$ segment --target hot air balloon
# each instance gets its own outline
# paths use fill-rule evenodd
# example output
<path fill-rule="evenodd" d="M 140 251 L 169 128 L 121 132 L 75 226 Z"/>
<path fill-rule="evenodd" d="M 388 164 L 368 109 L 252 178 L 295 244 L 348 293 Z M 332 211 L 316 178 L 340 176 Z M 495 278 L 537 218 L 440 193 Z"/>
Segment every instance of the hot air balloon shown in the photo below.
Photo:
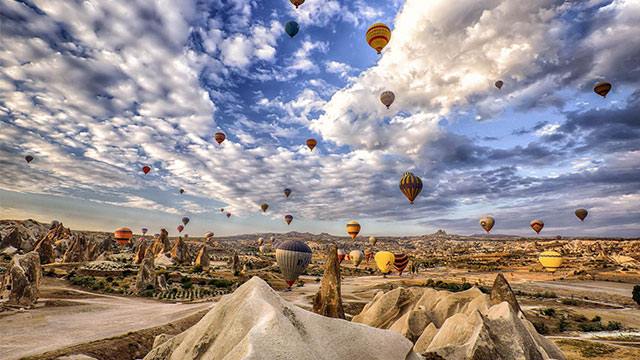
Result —
<path fill-rule="evenodd" d="M 360 250 L 352 250 L 349 254 L 351 261 L 355 266 L 357 268 L 364 258 L 364 255 L 362 251 Z"/>
<path fill-rule="evenodd" d="M 385 91 L 381 93 L 380 97 L 380 101 L 389 109 L 389 108 L 393 103 L 395 99 L 395 95 L 393 92 L 389 91 Z"/>
<path fill-rule="evenodd" d="M 183 225 L 179 225 L 178 227 L 177 225 L 177 229 L 179 232 L 180 233 L 184 230 L 184 226 Z"/>
<path fill-rule="evenodd" d="M 292 221 L 293 219 L 293 216 L 291 215 L 285 215 L 284 219 L 288 226 Z"/>
<path fill-rule="evenodd" d="M 313 151 L 317 144 L 317 140 L 316 140 L 312 138 L 306 140 L 306 143 L 310 150 Z"/>
<path fill-rule="evenodd" d="M 116 229 L 114 232 L 114 237 L 119 246 L 123 246 L 127 245 L 129 243 L 133 236 L 133 234 L 130 228 L 124 227 L 123 227 Z"/>
<path fill-rule="evenodd" d="M 551 272 L 555 272 L 561 265 L 563 261 L 562 255 L 556 251 L 546 251 L 542 252 L 539 256 L 539 261 L 544 267 L 547 271 Z"/>
<path fill-rule="evenodd" d="M 265 212 L 266 212 L 269 207 L 270 206 L 266 203 L 264 203 L 260 205 L 262 211 Z"/>
<path fill-rule="evenodd" d="M 364 253 L 366 262 L 367 266 L 368 264 L 372 257 L 373 259 L 373 253 L 370 249 L 366 248 Z"/>
<path fill-rule="evenodd" d="M 296 240 L 290 240 L 279 244 L 275 251 L 276 259 L 277 263 L 284 278 L 289 287 L 290 288 L 304 271 L 311 261 L 312 253 L 311 249 L 303 242 Z"/>
<path fill-rule="evenodd" d="M 181 188 L 179 191 L 180 194 L 182 194 L 186 191 L 185 190 Z"/>
<path fill-rule="evenodd" d="M 296 9 L 306 1 L 304 0 L 290 0 L 290 1 L 296 8 Z"/>
<path fill-rule="evenodd" d="M 494 218 L 490 216 L 486 216 L 486 217 L 481 218 L 479 223 L 480 223 L 481 226 L 488 234 L 490 231 L 493 227 L 495 223 L 495 222 Z"/>
<path fill-rule="evenodd" d="M 495 84 L 496 88 L 501 89 L 504 84 L 505 83 L 501 80 L 499 80 L 495 82 Z"/>
<path fill-rule="evenodd" d="M 402 192 L 407 198 L 412 205 L 415 199 L 420 193 L 422 189 L 423 185 L 421 179 L 410 172 L 405 172 L 403 176 L 400 181 L 399 187 Z"/>
<path fill-rule="evenodd" d="M 291 189 L 287 188 L 285 188 L 284 191 L 285 198 L 286 197 L 288 198 L 292 191 Z"/>
<path fill-rule="evenodd" d="M 217 143 L 220 144 L 225 141 L 226 137 L 226 135 L 225 134 L 221 132 L 217 132 L 216 134 L 215 132 L 214 138 Z"/>
<path fill-rule="evenodd" d="M 299 29 L 299 25 L 297 22 L 293 21 L 288 21 L 285 25 L 285 30 L 288 35 L 292 38 L 298 33 Z"/>
<path fill-rule="evenodd" d="M 375 246 L 377 242 L 377 241 L 376 237 L 372 236 L 370 236 L 368 240 L 370 245 L 373 246 Z"/>
<path fill-rule="evenodd" d="M 227 212 L 226 215 L 227 218 L 230 218 L 232 214 L 229 212 Z"/>
<path fill-rule="evenodd" d="M 584 221 L 584 220 L 587 216 L 588 215 L 588 211 L 586 209 L 582 208 L 575 210 L 575 215 L 581 220 L 579 221 Z"/>
<path fill-rule="evenodd" d="M 609 82 L 598 82 L 594 87 L 594 92 L 599 95 L 603 97 L 607 97 L 606 96 L 609 92 L 611 90 L 612 86 Z"/>
<path fill-rule="evenodd" d="M 267 251 L 267 247 L 264 245 L 260 245 L 258 249 L 261 254 L 265 254 Z"/>
<path fill-rule="evenodd" d="M 148 233 L 148 228 L 143 228 L 145 227 L 141 228 L 141 231 L 143 235 L 146 235 L 147 231 Z"/>
<path fill-rule="evenodd" d="M 344 259 L 346 255 L 346 253 L 343 249 L 339 248 L 341 249 L 337 249 L 337 256 L 339 264 L 341 264 Z"/>
<path fill-rule="evenodd" d="M 530 226 L 538 235 L 544 226 L 544 222 L 543 221 L 539 219 L 534 219 L 536 220 L 531 221 Z"/>
<path fill-rule="evenodd" d="M 34 159 L 35 158 L 31 155 L 27 155 L 26 157 L 25 155 L 25 161 L 28 163 L 32 162 Z"/>
<path fill-rule="evenodd" d="M 385 275 L 391 272 L 395 259 L 395 257 L 393 253 L 386 251 L 380 251 L 375 254 L 374 259 L 379 270 Z"/>
<path fill-rule="evenodd" d="M 145 165 L 146 166 L 143 166 L 142 170 L 144 174 L 148 174 L 151 170 L 151 168 L 150 167 Z"/>
<path fill-rule="evenodd" d="M 406 267 L 408 265 L 409 259 L 407 255 L 402 253 L 398 254 L 394 254 L 394 267 L 396 271 L 398 271 L 399 275 L 401 276 L 403 271 Z"/>
<path fill-rule="evenodd" d="M 359 233 L 361 228 L 360 224 L 357 221 L 353 220 L 349 222 L 348 222 L 346 226 L 347 233 L 353 238 L 351 239 L 355 239 L 358 234 Z"/>
<path fill-rule="evenodd" d="M 187 217 L 183 217 L 181 220 L 182 222 L 185 226 L 189 223 L 190 219 Z"/>
<path fill-rule="evenodd" d="M 224 208 L 220 208 L 220 212 L 224 212 Z"/>
<path fill-rule="evenodd" d="M 257 242 L 258 242 L 259 247 L 261 245 L 263 245 L 264 241 L 265 240 L 261 237 L 260 237 Z"/>
<path fill-rule="evenodd" d="M 391 32 L 390 28 L 386 25 L 382 23 L 376 23 L 369 27 L 366 33 L 366 40 L 370 47 L 376 50 L 379 55 L 383 49 L 388 43 L 391 37 Z"/>

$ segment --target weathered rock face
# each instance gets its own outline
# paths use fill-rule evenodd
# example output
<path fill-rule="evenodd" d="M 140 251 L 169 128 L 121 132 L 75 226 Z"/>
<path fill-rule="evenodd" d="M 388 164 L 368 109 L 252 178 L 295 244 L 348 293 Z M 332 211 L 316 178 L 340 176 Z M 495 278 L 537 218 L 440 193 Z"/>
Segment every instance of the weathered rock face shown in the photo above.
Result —
<path fill-rule="evenodd" d="M 63 257 L 63 262 L 67 263 L 72 262 L 81 262 L 90 261 L 94 259 L 94 255 L 97 248 L 97 244 L 91 244 L 89 240 L 83 235 L 79 235 L 74 234 L 68 248 Z"/>
<path fill-rule="evenodd" d="M 337 254 L 337 246 L 332 244 L 327 251 L 327 258 L 324 269 L 324 273 L 319 290 L 314 297 L 313 306 L 313 311 L 318 314 L 329 317 L 344 319 L 345 317 L 341 296 L 340 267 Z"/>
<path fill-rule="evenodd" d="M 46 237 L 37 242 L 34 251 L 39 254 L 40 262 L 42 264 L 47 264 L 55 262 L 56 254 L 53 247 L 52 242 Z"/>
<path fill-rule="evenodd" d="M 206 270 L 210 267 L 210 261 L 209 254 L 207 249 L 207 245 L 206 244 L 201 247 L 201 248 L 198 253 L 194 262 L 194 265 L 199 266 L 203 269 Z"/>
<path fill-rule="evenodd" d="M 175 262 L 179 264 L 191 264 L 191 257 L 189 253 L 189 248 L 181 236 L 176 241 L 173 247 L 170 252 L 171 259 Z"/>
<path fill-rule="evenodd" d="M 402 336 L 394 333 L 335 319 L 328 318 L 302 309 L 284 300 L 261 279 L 254 277 L 245 283 L 233 293 L 222 298 L 211 311 L 207 314 L 195 325 L 186 331 L 175 336 L 162 335 L 154 340 L 154 347 L 144 360 L 179 359 L 184 360 L 207 359 L 241 359 L 248 360 L 271 359 L 290 359 L 303 360 L 336 359 L 401 360 L 415 359 L 415 355 L 411 350 L 412 344 Z"/>
<path fill-rule="evenodd" d="M 145 257 L 145 255 L 147 251 L 147 247 L 146 242 L 142 241 L 140 241 L 135 255 L 133 260 L 135 264 L 140 264 Z M 153 257 L 153 255 L 150 256 Z"/>
<path fill-rule="evenodd" d="M 135 291 L 140 292 L 149 288 L 156 288 L 157 284 L 157 280 L 154 267 L 154 257 L 149 257 L 143 259 L 138 272 L 135 285 Z"/>
<path fill-rule="evenodd" d="M 242 265 L 239 257 L 237 253 L 234 252 L 234 253 L 231 259 L 231 268 L 233 272 L 234 276 L 239 276 L 241 272 L 242 268 Z"/>
<path fill-rule="evenodd" d="M 62 223 L 54 223 L 44 237 L 35 244 L 35 251 L 39 253 L 41 265 L 55 262 L 57 254 L 54 248 L 55 243 L 62 245 L 62 242 L 67 241 L 71 238 L 71 233 L 70 229 L 64 227 Z"/>
<path fill-rule="evenodd" d="M 19 250 L 22 242 L 22 238 L 17 228 L 15 228 L 5 236 L 0 243 L 0 249 L 2 249 L 10 246 L 15 248 Z"/>
<path fill-rule="evenodd" d="M 492 289 L 490 295 L 491 304 L 498 304 L 504 301 L 508 303 L 514 311 L 518 312 L 522 311 L 513 292 L 508 282 L 501 272 L 499 273 L 494 281 Z"/>
<path fill-rule="evenodd" d="M 154 255 L 155 256 L 156 256 L 161 253 L 169 252 L 171 248 L 171 246 L 170 242 L 168 238 L 168 234 L 167 230 L 163 228 L 160 233 L 159 237 L 156 238 L 151 246 L 152 251 Z"/>
<path fill-rule="evenodd" d="M 12 260 L 2 283 L 2 299 L 6 299 L 8 304 L 17 305 L 27 307 L 33 306 L 37 301 L 39 294 L 39 288 L 41 276 L 41 267 L 38 253 L 31 252 L 24 255 L 15 255 Z"/>
<path fill-rule="evenodd" d="M 458 360 L 498 359 L 502 360 L 521 359 L 530 360 L 565 359 L 564 355 L 555 344 L 538 334 L 532 324 L 524 317 L 507 281 L 501 276 L 497 276 L 491 296 L 484 294 L 476 288 L 457 293 L 453 293 L 426 288 L 398 288 L 385 293 L 379 292 L 352 321 L 392 330 L 401 334 L 414 342 L 414 351 L 423 355 L 429 359 L 437 358 Z M 518 311 L 512 306 L 511 301 L 517 306 Z"/>

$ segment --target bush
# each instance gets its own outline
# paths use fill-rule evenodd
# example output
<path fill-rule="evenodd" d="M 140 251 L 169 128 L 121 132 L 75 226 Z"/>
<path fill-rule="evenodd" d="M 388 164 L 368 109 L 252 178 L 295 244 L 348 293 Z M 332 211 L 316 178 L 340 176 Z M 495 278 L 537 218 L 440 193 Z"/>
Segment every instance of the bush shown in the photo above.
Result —
<path fill-rule="evenodd" d="M 595 316 L 590 320 L 593 322 L 599 322 L 601 321 L 601 317 L 596 315 L 597 316 Z"/>
<path fill-rule="evenodd" d="M 569 324 L 565 319 L 563 316 L 562 318 L 560 318 L 557 325 L 558 329 L 558 332 L 563 332 L 567 330 L 569 325 Z"/>
<path fill-rule="evenodd" d="M 229 280 L 223 279 L 214 279 L 216 278 L 208 280 L 208 284 L 209 286 L 213 286 L 223 288 L 227 288 L 232 286 L 234 282 Z"/>
<path fill-rule="evenodd" d="M 579 324 L 579 329 L 584 332 L 604 331 L 604 327 L 602 323 L 600 322 L 589 322 L 587 323 L 583 323 Z"/>
<path fill-rule="evenodd" d="M 556 312 L 554 308 L 546 308 L 541 310 L 541 313 L 546 316 L 553 317 L 555 316 Z"/>
<path fill-rule="evenodd" d="M 640 285 L 635 285 L 632 292 L 632 297 L 635 302 L 639 305 L 640 305 Z"/>
<path fill-rule="evenodd" d="M 533 324 L 536 330 L 539 334 L 544 335 L 548 334 L 549 331 L 547 327 L 544 323 L 545 322 L 534 322 Z"/>
<path fill-rule="evenodd" d="M 565 305 L 573 306 L 577 306 L 579 304 L 577 300 L 573 299 L 561 299 L 561 303 Z"/>
<path fill-rule="evenodd" d="M 193 285 L 191 281 L 186 281 L 188 282 L 182 282 L 182 284 L 181 284 L 183 289 L 188 289 L 192 288 Z"/>
<path fill-rule="evenodd" d="M 194 265 L 192 269 L 192 272 L 195 273 L 201 273 L 203 270 L 202 266 L 198 264 L 199 265 Z"/>
<path fill-rule="evenodd" d="M 549 291 L 545 291 L 541 293 L 539 292 L 534 295 L 535 297 L 544 298 L 557 298 L 557 295 L 553 292 Z"/>
<path fill-rule="evenodd" d="M 621 330 L 623 327 L 621 323 L 619 322 L 613 321 L 609 321 L 606 327 L 606 330 L 610 331 L 614 331 Z"/>

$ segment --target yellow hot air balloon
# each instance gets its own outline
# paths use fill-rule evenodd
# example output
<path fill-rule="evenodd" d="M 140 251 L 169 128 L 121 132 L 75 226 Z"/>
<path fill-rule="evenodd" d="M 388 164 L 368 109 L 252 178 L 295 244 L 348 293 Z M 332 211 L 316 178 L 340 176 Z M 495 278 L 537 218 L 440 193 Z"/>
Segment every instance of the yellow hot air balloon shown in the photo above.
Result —
<path fill-rule="evenodd" d="M 386 251 L 380 251 L 375 254 L 374 259 L 379 270 L 385 275 L 391 272 L 395 261 L 395 257 L 393 253 Z"/>
<path fill-rule="evenodd" d="M 389 27 L 383 23 L 375 23 L 369 27 L 366 33 L 366 39 L 369 46 L 376 50 L 379 55 L 384 47 L 389 43 L 391 36 L 391 31 Z"/>
<path fill-rule="evenodd" d="M 563 257 L 560 253 L 556 251 L 551 250 L 542 252 L 539 256 L 539 261 L 547 271 L 551 272 L 555 272 L 561 265 L 563 261 Z"/>
<path fill-rule="evenodd" d="M 421 179 L 410 172 L 405 172 L 403 176 L 400 181 L 399 187 L 401 191 L 407 198 L 412 205 L 415 199 L 420 193 L 423 187 Z"/>
<path fill-rule="evenodd" d="M 353 221 L 348 222 L 346 226 L 347 233 L 353 238 L 351 239 L 355 239 L 358 234 L 359 233 L 361 228 L 360 224 L 356 221 L 352 220 Z"/>
<path fill-rule="evenodd" d="M 495 222 L 494 218 L 490 216 L 487 216 L 480 219 L 480 224 L 483 229 L 488 233 L 489 233 L 493 226 L 494 226 Z"/>

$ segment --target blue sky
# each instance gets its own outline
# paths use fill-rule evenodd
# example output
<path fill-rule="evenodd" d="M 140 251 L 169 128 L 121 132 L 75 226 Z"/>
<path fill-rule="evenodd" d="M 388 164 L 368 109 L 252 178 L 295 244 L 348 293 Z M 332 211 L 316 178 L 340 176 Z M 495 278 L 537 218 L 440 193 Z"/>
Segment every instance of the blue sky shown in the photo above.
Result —
<path fill-rule="evenodd" d="M 169 229 L 173 235 L 182 215 L 192 218 L 185 232 L 198 236 L 209 230 L 219 235 L 290 230 L 344 234 L 346 221 L 357 219 L 363 226 L 362 235 L 407 235 L 429 233 L 441 228 L 460 234 L 480 233 L 478 219 L 488 213 L 496 218 L 495 233 L 530 235 L 529 220 L 542 217 L 546 235 L 640 236 L 640 91 L 640 29 L 640 3 L 633 1 L 566 2 L 546 0 L 524 5 L 501 0 L 368 1 L 308 0 L 297 10 L 286 0 L 260 1 L 223 0 L 197 1 L 46 1 L 3 1 L 0 5 L 0 165 L 7 175 L 0 177 L 0 218 L 57 219 L 76 229 L 109 230 L 121 226 Z M 363 38 L 368 26 L 380 20 L 393 28 L 392 40 L 379 57 Z M 425 189 L 412 207 L 397 188 L 400 178 L 408 169 L 422 178 Z M 613 90 L 605 99 L 592 92 L 593 84 L 603 80 L 613 82 Z M 395 91 L 396 101 L 388 111 L 378 100 L 383 90 Z M 300 31 L 293 39 L 284 33 L 284 24 L 291 19 L 300 23 Z M 572 212 L 579 207 L 590 209 L 588 220 L 580 224 Z M 216 131 L 225 131 L 228 140 L 218 146 L 212 138 Z M 313 153 L 304 144 L 311 136 L 319 141 Z M 285 213 L 295 216 L 290 227 L 282 221 Z M 265 215 L 258 211 L 263 201 L 271 206 Z M 492 85 L 498 78 L 506 83 L 500 91 Z M 294 190 L 290 199 L 281 194 L 286 186 Z M 146 176 L 140 170 L 145 164 L 154 169 Z M 234 215 L 228 220 L 218 209 L 224 208 Z M 36 158 L 30 165 L 23 160 L 28 153 Z"/>

